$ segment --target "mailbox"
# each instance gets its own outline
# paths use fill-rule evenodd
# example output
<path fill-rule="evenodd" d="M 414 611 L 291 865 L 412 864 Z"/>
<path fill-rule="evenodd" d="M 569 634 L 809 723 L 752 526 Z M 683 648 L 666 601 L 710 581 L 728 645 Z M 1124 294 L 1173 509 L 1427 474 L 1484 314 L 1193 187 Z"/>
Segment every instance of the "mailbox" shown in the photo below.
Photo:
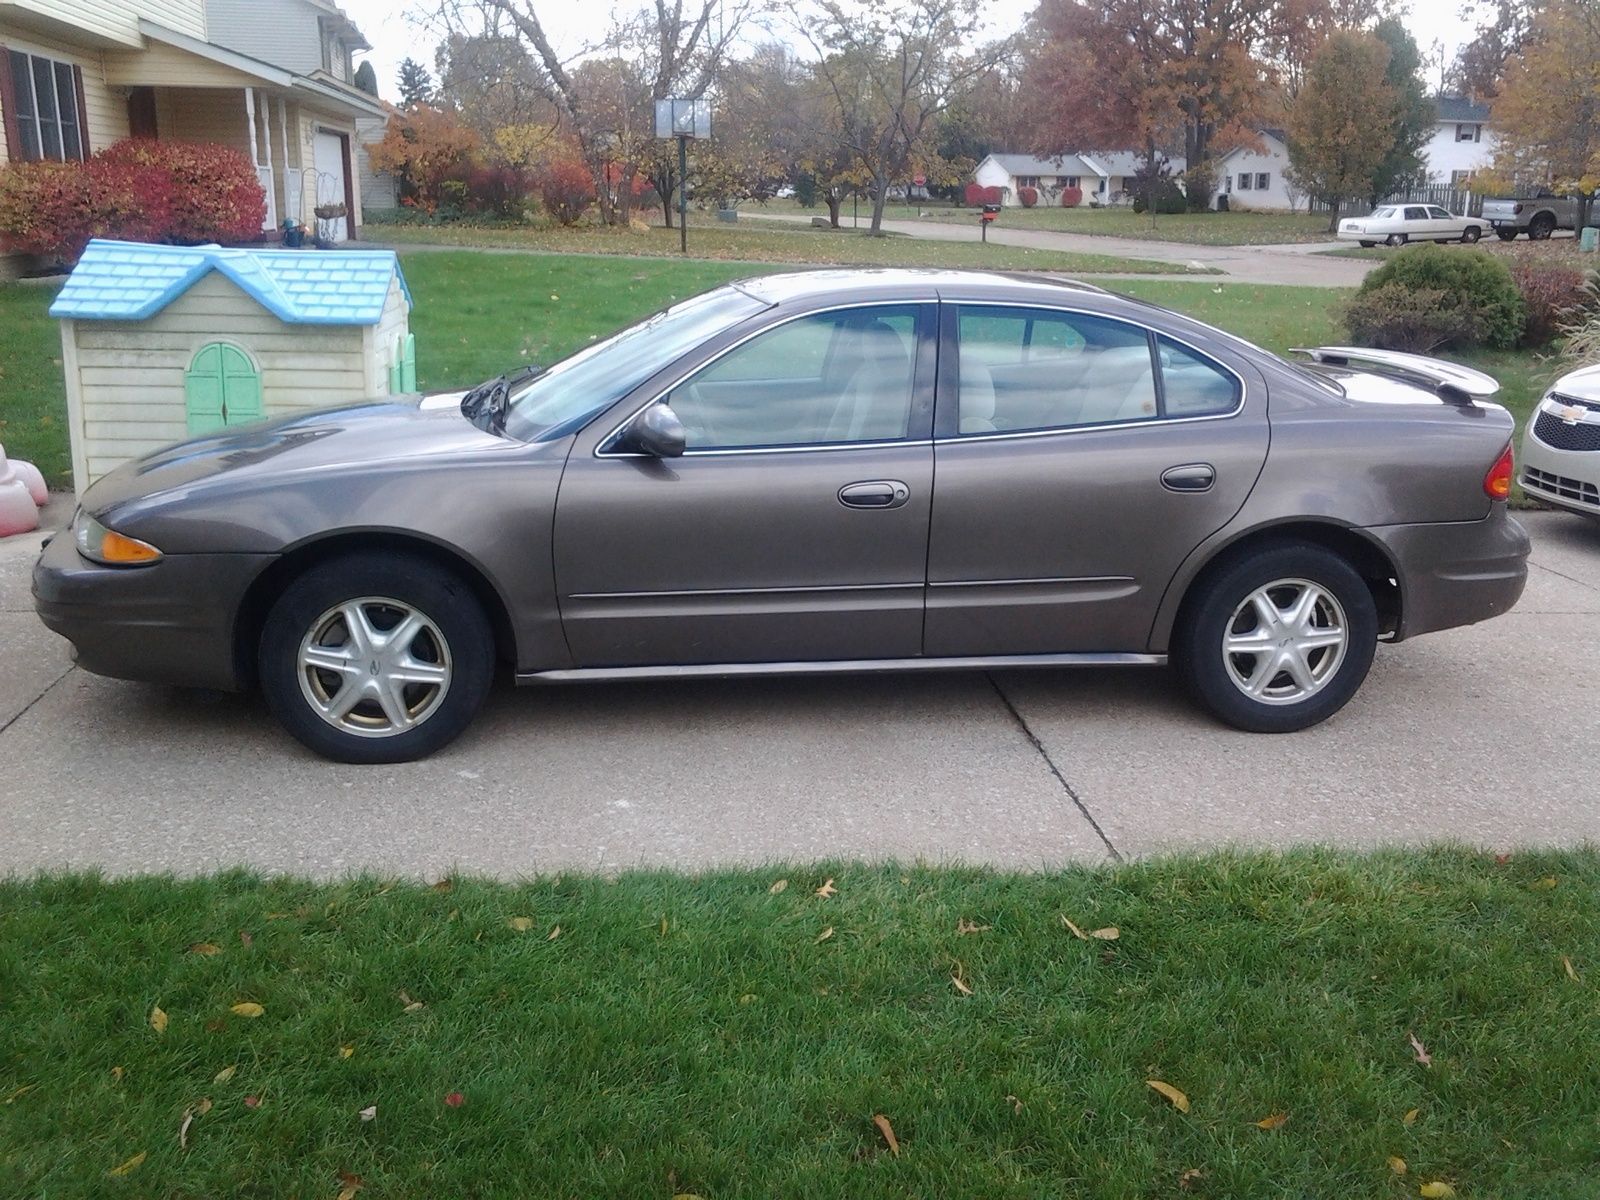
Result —
<path fill-rule="evenodd" d="M 986 224 L 995 220 L 1001 211 L 1001 206 L 998 204 L 983 204 L 980 214 L 980 220 Z"/>

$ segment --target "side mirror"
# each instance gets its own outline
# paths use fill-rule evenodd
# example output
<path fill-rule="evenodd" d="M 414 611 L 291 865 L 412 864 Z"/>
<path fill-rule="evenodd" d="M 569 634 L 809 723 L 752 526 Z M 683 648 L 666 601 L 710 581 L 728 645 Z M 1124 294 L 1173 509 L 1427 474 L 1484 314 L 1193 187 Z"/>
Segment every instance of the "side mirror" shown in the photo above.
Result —
<path fill-rule="evenodd" d="M 657 403 L 649 406 L 632 421 L 627 430 L 626 443 L 632 448 L 658 458 L 678 457 L 684 453 L 686 445 L 686 431 L 681 421 L 666 403 Z"/>

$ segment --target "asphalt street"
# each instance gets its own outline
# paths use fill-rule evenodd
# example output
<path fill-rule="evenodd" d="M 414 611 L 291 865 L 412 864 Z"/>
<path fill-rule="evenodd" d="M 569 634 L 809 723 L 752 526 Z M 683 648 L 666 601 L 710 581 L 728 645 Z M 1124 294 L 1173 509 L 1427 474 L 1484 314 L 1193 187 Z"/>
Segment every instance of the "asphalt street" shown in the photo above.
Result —
<path fill-rule="evenodd" d="M 454 869 L 504 877 L 567 869 L 615 870 L 644 865 L 690 868 L 830 858 L 950 861 L 1032 868 L 1230 844 L 1275 848 L 1309 842 L 1359 847 L 1453 839 L 1499 849 L 1600 839 L 1600 525 L 1562 514 L 1526 513 L 1535 549 L 1528 593 L 1510 616 L 1382 649 L 1364 691 L 1333 721 L 1294 736 L 1268 737 L 1231 732 L 1190 707 L 1163 669 L 499 688 L 465 738 L 431 760 L 399 767 L 343 767 L 314 758 L 276 728 L 257 699 L 107 681 L 71 667 L 67 647 L 32 615 L 28 583 L 37 535 L 0 542 L 0 873 L 62 868 L 190 873 L 238 865 L 324 877 L 360 870 L 433 879 Z"/>

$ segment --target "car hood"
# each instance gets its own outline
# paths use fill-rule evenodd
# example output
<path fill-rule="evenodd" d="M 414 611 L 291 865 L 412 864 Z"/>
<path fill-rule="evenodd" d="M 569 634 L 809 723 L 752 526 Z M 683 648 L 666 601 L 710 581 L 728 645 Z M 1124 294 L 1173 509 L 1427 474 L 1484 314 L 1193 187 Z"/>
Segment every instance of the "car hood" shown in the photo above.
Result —
<path fill-rule="evenodd" d="M 121 466 L 92 485 L 82 496 L 83 509 L 98 516 L 121 506 L 159 496 L 168 499 L 234 483 L 259 485 L 265 476 L 289 476 L 311 471 L 361 470 L 424 457 L 503 453 L 523 444 L 478 429 L 459 412 L 460 392 L 423 396 L 401 396 L 344 407 L 314 410 L 198 437 L 158 450 Z"/>
<path fill-rule="evenodd" d="M 1583 400 L 1593 402 L 1600 402 L 1600 365 L 1591 365 L 1568 373 L 1556 380 L 1549 390 Z"/>

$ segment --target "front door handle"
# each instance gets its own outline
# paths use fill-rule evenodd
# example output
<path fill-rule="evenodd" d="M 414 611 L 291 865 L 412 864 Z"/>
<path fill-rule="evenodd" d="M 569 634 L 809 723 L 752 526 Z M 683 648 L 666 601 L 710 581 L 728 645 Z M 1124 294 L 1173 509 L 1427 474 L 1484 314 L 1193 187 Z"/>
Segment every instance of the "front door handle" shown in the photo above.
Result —
<path fill-rule="evenodd" d="M 1208 463 L 1192 463 L 1170 467 L 1160 475 L 1161 484 L 1170 491 L 1179 492 L 1208 492 L 1215 483 L 1216 476 L 1215 469 Z"/>
<path fill-rule="evenodd" d="M 874 480 L 847 484 L 839 490 L 838 499 L 842 505 L 853 508 L 882 509 L 898 508 L 909 499 L 909 490 L 906 484 L 897 480 Z"/>

